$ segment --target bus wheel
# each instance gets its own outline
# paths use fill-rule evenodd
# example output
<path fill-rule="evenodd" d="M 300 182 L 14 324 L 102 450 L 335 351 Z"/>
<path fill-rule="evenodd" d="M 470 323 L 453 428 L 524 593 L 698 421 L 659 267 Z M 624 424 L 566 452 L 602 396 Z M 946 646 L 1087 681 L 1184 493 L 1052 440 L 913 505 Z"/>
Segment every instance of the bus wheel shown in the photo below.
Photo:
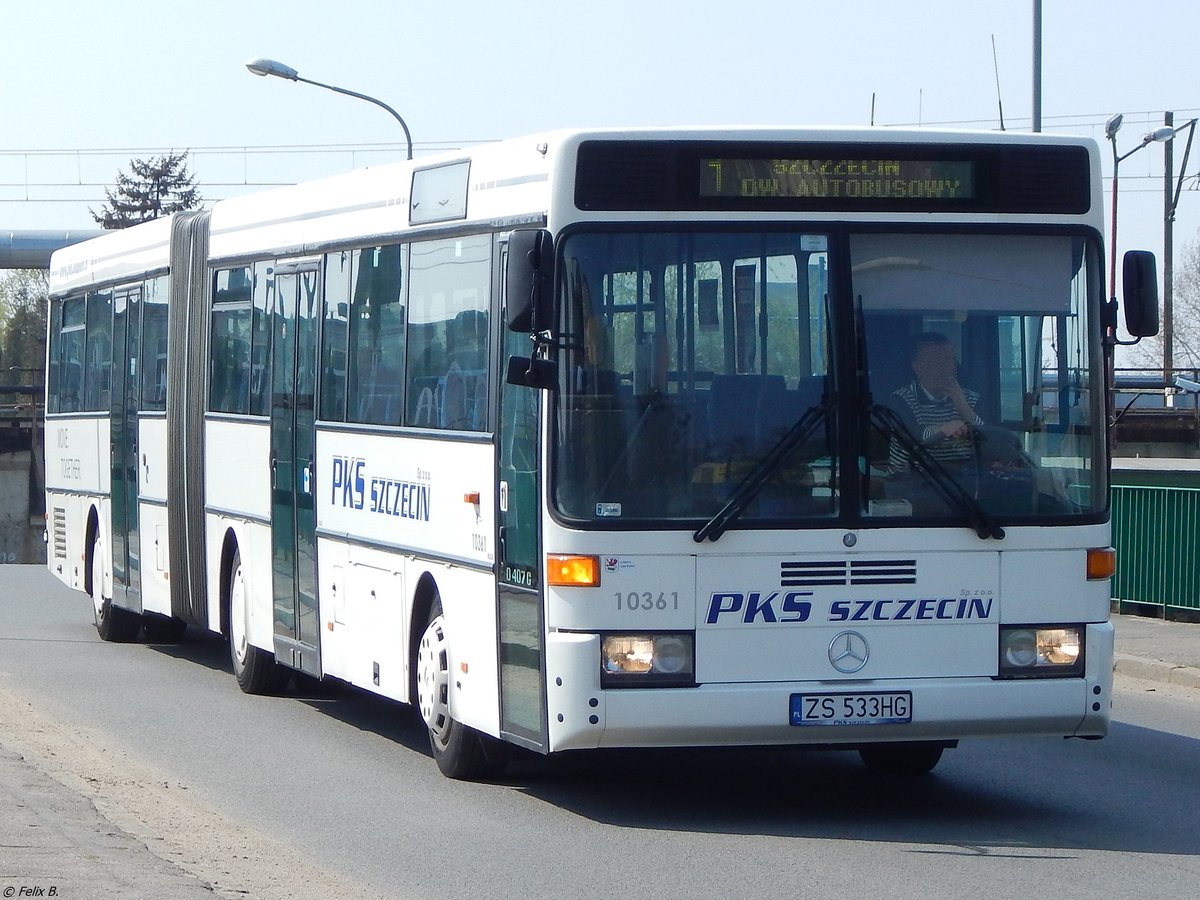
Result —
<path fill-rule="evenodd" d="M 416 656 L 417 706 L 428 729 L 432 754 L 442 774 L 450 778 L 468 780 L 494 774 L 497 767 L 490 762 L 485 747 L 486 737 L 453 719 L 448 706 L 449 684 L 449 646 L 440 599 L 435 598 L 430 611 L 427 627 L 421 637 Z"/>
<path fill-rule="evenodd" d="M 135 640 L 141 627 L 140 616 L 122 608 L 114 606 L 111 599 L 103 597 L 103 552 L 98 534 L 93 540 L 90 559 L 91 591 L 96 629 L 100 637 L 105 641 L 118 642 L 125 642 Z"/>
<path fill-rule="evenodd" d="M 167 616 L 149 612 L 142 614 L 142 626 L 146 642 L 157 644 L 174 644 L 182 640 L 187 624 L 182 620 L 172 616 Z"/>
<path fill-rule="evenodd" d="M 248 636 L 249 605 L 245 580 L 239 551 L 235 551 L 230 572 L 228 589 L 229 605 L 230 656 L 235 677 L 241 690 L 249 694 L 270 694 L 280 689 L 286 679 L 286 671 L 275 662 L 272 654 L 250 644 Z"/>
<path fill-rule="evenodd" d="M 885 744 L 859 748 L 860 757 L 867 768 L 874 773 L 887 776 L 913 776 L 927 774 L 933 770 L 940 760 L 945 748 L 942 744 L 932 743 L 905 743 Z"/>

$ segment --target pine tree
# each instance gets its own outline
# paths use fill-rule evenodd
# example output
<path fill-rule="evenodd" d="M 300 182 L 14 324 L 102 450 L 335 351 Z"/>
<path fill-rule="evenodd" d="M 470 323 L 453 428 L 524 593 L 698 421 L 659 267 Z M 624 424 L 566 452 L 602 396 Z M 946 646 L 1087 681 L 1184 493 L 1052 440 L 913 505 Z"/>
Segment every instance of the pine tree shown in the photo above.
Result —
<path fill-rule="evenodd" d="M 193 175 L 187 171 L 187 153 L 185 151 L 147 159 L 132 159 L 130 165 L 132 176 L 118 170 L 116 190 L 104 189 L 108 201 L 99 212 L 88 208 L 96 222 L 104 229 L 120 229 L 179 211 L 194 208 L 201 202 Z"/>

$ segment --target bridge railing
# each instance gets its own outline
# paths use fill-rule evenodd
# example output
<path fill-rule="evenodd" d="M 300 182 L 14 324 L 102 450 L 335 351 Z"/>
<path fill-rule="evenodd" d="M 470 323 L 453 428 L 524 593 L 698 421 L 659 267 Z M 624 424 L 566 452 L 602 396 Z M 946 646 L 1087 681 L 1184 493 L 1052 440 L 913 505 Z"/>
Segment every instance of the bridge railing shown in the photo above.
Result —
<path fill-rule="evenodd" d="M 1118 565 L 1112 588 L 1122 611 L 1148 611 L 1138 607 L 1152 607 L 1166 619 L 1184 612 L 1200 614 L 1200 460 L 1117 460 L 1113 474 L 1112 497 L 1113 543 L 1117 550 Z"/>
<path fill-rule="evenodd" d="M 1166 376 L 1161 368 L 1117 368 L 1114 373 L 1114 387 L 1115 403 L 1118 413 L 1123 409 L 1196 409 L 1200 403 L 1200 393 L 1186 385 L 1200 385 L 1200 368 L 1178 367 L 1167 371 Z"/>

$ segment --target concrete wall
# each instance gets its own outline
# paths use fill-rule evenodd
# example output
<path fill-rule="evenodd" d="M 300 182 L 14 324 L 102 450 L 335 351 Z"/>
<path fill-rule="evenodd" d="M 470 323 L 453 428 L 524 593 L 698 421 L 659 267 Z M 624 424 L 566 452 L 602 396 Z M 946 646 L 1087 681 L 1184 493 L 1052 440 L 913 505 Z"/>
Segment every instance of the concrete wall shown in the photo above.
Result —
<path fill-rule="evenodd" d="M 30 509 L 33 454 L 28 450 L 0 453 L 0 564 L 46 564 L 46 549 L 42 537 L 45 525 L 41 517 L 33 518 Z"/>

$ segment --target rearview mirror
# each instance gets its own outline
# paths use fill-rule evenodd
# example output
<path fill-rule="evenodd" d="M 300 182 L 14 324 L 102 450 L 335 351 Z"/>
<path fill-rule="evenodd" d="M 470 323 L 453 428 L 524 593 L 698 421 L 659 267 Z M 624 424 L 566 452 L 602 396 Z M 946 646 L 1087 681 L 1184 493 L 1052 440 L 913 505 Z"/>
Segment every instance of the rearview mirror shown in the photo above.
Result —
<path fill-rule="evenodd" d="M 533 333 L 548 330 L 553 326 L 553 273 L 554 255 L 552 238 L 546 230 L 514 230 L 509 237 L 506 279 L 507 327 L 514 332 Z"/>
<path fill-rule="evenodd" d="M 1155 257 L 1150 251 L 1131 250 L 1126 252 L 1123 261 L 1123 293 L 1126 328 L 1130 335 L 1137 338 L 1154 336 L 1159 332 L 1159 303 Z"/>
<path fill-rule="evenodd" d="M 538 389 L 553 390 L 557 385 L 558 367 L 555 362 L 534 357 L 511 356 L 508 361 L 506 373 L 506 381 L 510 384 L 521 385 Z"/>

